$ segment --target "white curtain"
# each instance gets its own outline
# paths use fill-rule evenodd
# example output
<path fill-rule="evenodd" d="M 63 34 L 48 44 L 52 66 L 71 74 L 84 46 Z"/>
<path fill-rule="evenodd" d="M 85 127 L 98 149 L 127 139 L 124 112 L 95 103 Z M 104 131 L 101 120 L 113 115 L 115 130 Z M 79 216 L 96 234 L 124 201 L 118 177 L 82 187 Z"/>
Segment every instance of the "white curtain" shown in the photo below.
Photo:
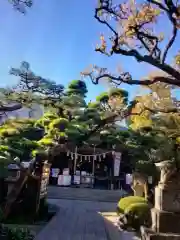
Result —
<path fill-rule="evenodd" d="M 119 152 L 115 152 L 114 157 L 114 176 L 119 176 L 120 170 L 121 156 L 122 154 Z"/>

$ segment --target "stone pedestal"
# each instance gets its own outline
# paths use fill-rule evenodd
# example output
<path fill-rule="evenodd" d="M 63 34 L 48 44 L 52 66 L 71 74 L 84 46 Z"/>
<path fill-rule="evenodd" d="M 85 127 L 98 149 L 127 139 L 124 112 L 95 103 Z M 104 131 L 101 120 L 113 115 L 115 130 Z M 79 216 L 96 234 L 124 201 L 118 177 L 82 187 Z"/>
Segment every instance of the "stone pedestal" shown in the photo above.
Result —
<path fill-rule="evenodd" d="M 155 209 L 157 209 L 161 211 L 173 212 L 180 213 L 180 186 L 176 185 L 176 186 L 171 184 L 166 186 L 162 184 L 159 184 L 155 189 Z"/>
<path fill-rule="evenodd" d="M 155 232 L 151 229 L 145 228 L 146 227 L 141 227 L 141 239 L 144 240 L 180 240 L 180 236 L 179 234 L 171 233 L 159 233 Z"/>
<path fill-rule="evenodd" d="M 175 185 L 171 183 L 167 184 L 163 184 L 159 183 L 157 187 L 155 189 L 155 206 L 151 211 L 152 221 L 152 225 L 151 229 L 149 229 L 142 227 L 141 229 L 142 239 L 145 240 L 159 240 L 163 239 L 176 240 L 180 240 L 180 188 L 179 184 Z"/>
<path fill-rule="evenodd" d="M 161 233 L 165 233 L 169 232 L 174 233 L 180 233 L 180 213 L 176 213 L 164 211 L 161 211 L 157 209 L 153 208 L 151 211 L 152 221 L 152 229 L 154 232 Z"/>

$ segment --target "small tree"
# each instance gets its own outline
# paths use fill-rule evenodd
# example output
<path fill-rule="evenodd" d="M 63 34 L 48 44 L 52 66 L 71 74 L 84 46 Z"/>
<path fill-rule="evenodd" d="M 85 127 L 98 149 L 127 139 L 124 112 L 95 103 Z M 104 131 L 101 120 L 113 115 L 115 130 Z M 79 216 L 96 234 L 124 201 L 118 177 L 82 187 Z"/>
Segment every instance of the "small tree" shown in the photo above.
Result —
<path fill-rule="evenodd" d="M 15 9 L 24 14 L 26 13 L 27 9 L 28 8 L 32 7 L 33 4 L 33 0 L 8 0 L 13 6 Z"/>
<path fill-rule="evenodd" d="M 108 93 L 103 93 L 106 95 L 106 99 L 99 96 L 94 106 L 93 103 L 87 105 L 85 101 L 85 97 L 87 92 L 87 88 L 85 83 L 81 80 L 74 80 L 70 83 L 66 89 L 61 85 L 36 75 L 30 68 L 30 64 L 26 62 L 22 62 L 20 68 L 12 68 L 10 73 L 18 77 L 19 81 L 17 85 L 10 89 L 4 89 L 3 92 L 4 98 L 7 101 L 15 101 L 22 105 L 29 106 L 33 103 L 38 103 L 42 105 L 46 108 L 53 110 L 57 114 L 58 118 L 68 119 L 68 121 L 73 123 L 73 126 L 77 125 L 77 121 L 81 121 L 81 126 L 85 127 L 86 131 L 82 131 L 84 134 L 80 134 L 82 141 L 78 144 L 82 144 L 85 141 L 92 135 L 101 129 L 106 125 L 112 124 L 116 121 L 120 121 L 130 115 L 135 104 L 135 102 L 128 103 L 128 94 L 125 90 L 115 88 L 111 89 Z M 94 107 L 97 103 L 98 108 Z"/>

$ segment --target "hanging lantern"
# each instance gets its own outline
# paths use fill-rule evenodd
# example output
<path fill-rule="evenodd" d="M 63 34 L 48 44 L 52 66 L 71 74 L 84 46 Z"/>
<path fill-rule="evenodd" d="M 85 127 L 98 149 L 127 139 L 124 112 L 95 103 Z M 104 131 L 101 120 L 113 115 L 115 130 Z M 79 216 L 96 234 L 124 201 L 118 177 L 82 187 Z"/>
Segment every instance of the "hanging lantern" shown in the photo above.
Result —
<path fill-rule="evenodd" d="M 87 160 L 87 156 L 85 154 L 85 160 Z"/>
<path fill-rule="evenodd" d="M 97 155 L 95 155 L 93 156 L 94 160 L 97 160 Z"/>
<path fill-rule="evenodd" d="M 106 154 L 104 152 L 103 154 L 103 158 L 106 158 Z"/>

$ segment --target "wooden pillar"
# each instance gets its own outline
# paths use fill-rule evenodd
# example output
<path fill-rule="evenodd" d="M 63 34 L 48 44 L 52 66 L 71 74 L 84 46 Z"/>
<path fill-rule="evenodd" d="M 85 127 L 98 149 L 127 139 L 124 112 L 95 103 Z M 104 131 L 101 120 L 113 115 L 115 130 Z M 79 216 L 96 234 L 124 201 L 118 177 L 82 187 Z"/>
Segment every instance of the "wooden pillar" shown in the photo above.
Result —
<path fill-rule="evenodd" d="M 74 165 L 74 176 L 76 174 L 76 170 L 77 158 L 77 147 L 75 148 L 75 152 Z"/>
<path fill-rule="evenodd" d="M 94 176 L 95 168 L 95 159 L 93 155 L 93 159 L 92 172 L 93 177 Z M 93 154 L 95 154 L 95 147 L 94 145 Z"/>

